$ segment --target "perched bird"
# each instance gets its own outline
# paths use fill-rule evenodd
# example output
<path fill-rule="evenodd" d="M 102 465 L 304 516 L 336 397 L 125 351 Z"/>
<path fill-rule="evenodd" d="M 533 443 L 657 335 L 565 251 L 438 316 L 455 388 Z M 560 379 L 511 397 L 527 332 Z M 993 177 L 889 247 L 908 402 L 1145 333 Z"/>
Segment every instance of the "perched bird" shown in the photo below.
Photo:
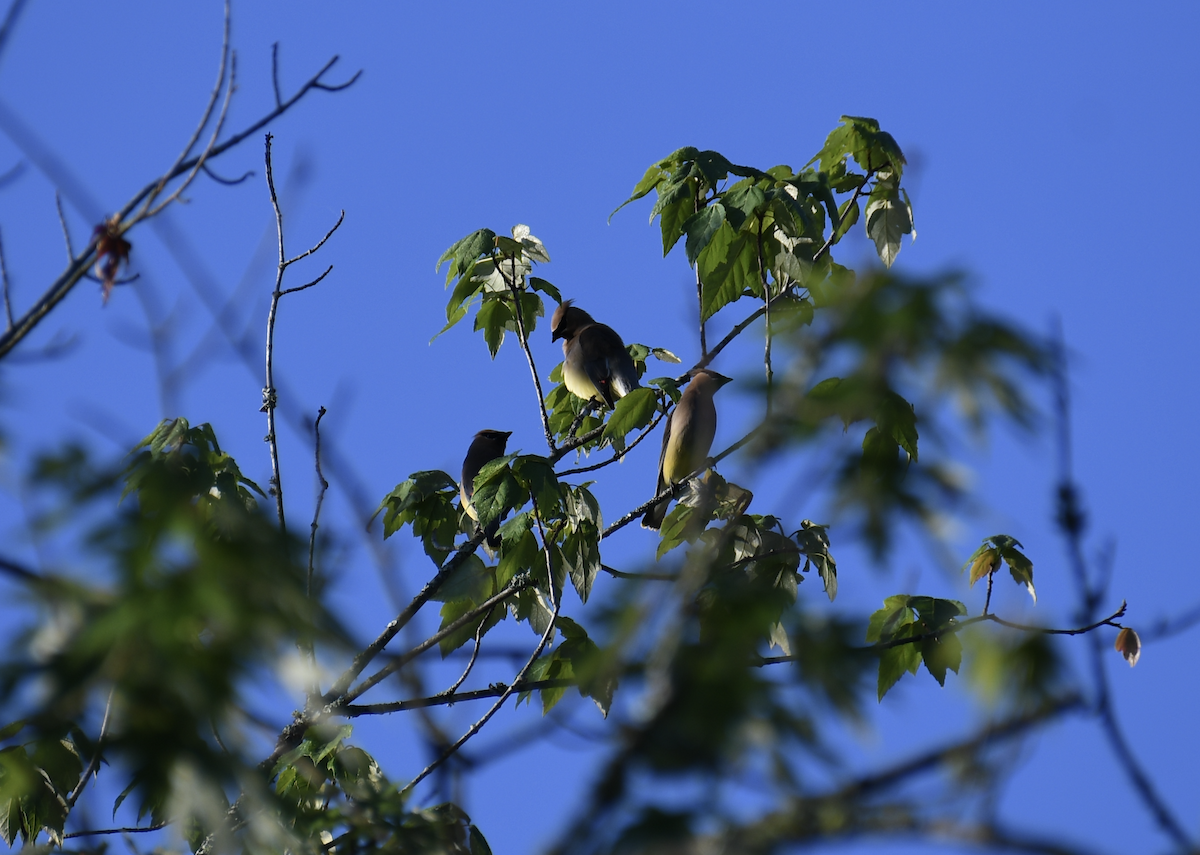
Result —
<path fill-rule="evenodd" d="M 552 341 L 563 339 L 564 364 L 563 377 L 568 390 L 584 400 L 596 399 L 612 410 L 617 400 L 640 386 L 635 365 L 619 335 L 609 326 L 598 323 L 585 311 L 573 305 L 572 300 L 565 300 L 552 315 Z"/>
<path fill-rule="evenodd" d="M 706 368 L 689 372 L 691 380 L 665 425 L 655 494 L 661 493 L 667 486 L 677 483 L 702 467 L 707 459 L 716 430 L 717 414 L 713 399 L 715 392 L 731 380 L 727 377 Z M 642 527 L 660 529 L 671 500 L 667 498 L 652 506 L 643 516 Z"/>
<path fill-rule="evenodd" d="M 476 433 L 463 462 L 460 486 L 460 496 L 461 506 L 472 519 L 478 522 L 478 515 L 472 501 L 474 490 L 474 480 L 483 466 L 488 462 L 504 455 L 507 441 L 512 432 L 485 429 Z M 500 544 L 500 539 L 497 535 L 499 519 L 491 522 L 485 531 L 488 547 L 497 548 Z"/>

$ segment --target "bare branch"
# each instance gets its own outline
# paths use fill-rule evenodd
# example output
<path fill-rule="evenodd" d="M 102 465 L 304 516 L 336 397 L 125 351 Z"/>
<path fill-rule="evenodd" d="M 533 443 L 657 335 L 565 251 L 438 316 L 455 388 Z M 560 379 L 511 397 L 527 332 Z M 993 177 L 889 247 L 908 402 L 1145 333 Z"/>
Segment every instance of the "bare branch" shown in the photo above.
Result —
<path fill-rule="evenodd" d="M 287 267 L 313 254 L 319 250 L 337 230 L 344 221 L 345 211 L 343 208 L 337 221 L 319 242 L 309 249 L 299 255 L 285 261 L 280 260 L 283 267 Z M 273 203 L 278 211 L 278 202 L 273 198 Z M 281 220 L 281 213 L 279 213 L 276 218 Z"/>
<path fill-rule="evenodd" d="M 41 581 L 43 577 L 38 573 L 8 558 L 0 557 L 0 572 L 3 572 L 22 581 L 31 582 Z"/>
<path fill-rule="evenodd" d="M 521 591 L 532 582 L 527 576 L 515 576 L 505 588 L 441 629 L 407 652 L 394 658 L 374 674 L 364 680 L 357 686 L 345 693 L 341 699 L 341 704 L 350 703 L 411 661 L 443 640 L 481 616 L 490 613 L 493 608 Z"/>
<path fill-rule="evenodd" d="M 456 552 L 425 585 L 409 604 L 383 631 L 377 638 L 355 657 L 350 667 L 341 675 L 324 698 L 328 704 L 332 704 L 349 689 L 352 682 L 366 667 L 411 620 L 416 614 L 437 592 L 449 577 L 470 555 L 474 554 L 486 536 L 481 529 L 460 547 Z"/>
<path fill-rule="evenodd" d="M 339 711 L 349 717 L 387 714 L 421 708 L 439 706 L 497 697 L 505 693 L 511 687 L 501 682 L 484 689 L 433 696 L 402 701 L 360 705 L 347 705 Z M 568 688 L 578 686 L 578 679 L 571 678 L 528 681 L 514 684 L 515 691 L 522 692 L 558 688 Z"/>
<path fill-rule="evenodd" d="M 286 525 L 276 429 L 275 411 L 277 403 L 277 394 L 273 380 L 273 352 L 275 323 L 281 292 L 282 279 L 286 268 L 282 216 L 274 184 L 271 153 L 272 134 L 268 133 L 265 138 L 265 162 L 266 176 L 271 202 L 275 213 L 278 251 L 278 261 L 275 284 L 273 289 L 267 323 L 265 357 L 265 385 L 263 391 L 263 404 L 261 410 L 267 414 L 268 427 L 267 440 L 269 447 L 272 468 L 271 491 L 275 498 L 277 515 L 281 531 L 286 532 Z"/>
<path fill-rule="evenodd" d="M 230 71 L 231 53 L 230 49 L 231 9 L 230 0 L 225 0 L 224 7 L 222 42 L 217 80 L 213 88 L 199 123 L 180 154 L 170 168 L 166 171 L 153 191 L 148 194 L 139 216 L 134 219 L 139 220 L 152 215 L 177 198 L 195 174 L 194 169 L 192 175 L 165 201 L 151 212 L 151 208 L 158 195 L 165 189 L 166 185 L 179 171 L 180 166 L 190 154 L 211 118 L 222 91 L 225 86 L 227 73 L 231 79 L 221 117 L 223 121 L 234 88 Z M 196 161 L 196 170 L 200 167 L 212 149 L 221 125 L 219 120 L 210 144 Z"/>
<path fill-rule="evenodd" d="M 23 316 L 15 321 L 14 328 L 0 335 L 0 358 L 4 357 L 72 290 L 90 266 L 95 246 L 94 238 L 79 256 L 72 258 L 67 267 Z M 167 176 L 168 181 L 196 167 L 203 160 L 208 162 L 239 144 L 288 110 L 314 89 L 335 92 L 351 86 L 361 76 L 359 71 L 343 84 L 331 85 L 322 83 L 322 78 L 340 59 L 335 55 L 290 98 L 253 124 L 207 151 L 203 157 L 199 156 L 183 161 Z M 57 184 L 72 184 L 62 162 L 43 146 L 39 146 L 37 138 L 0 102 L 0 122 L 13 140 L 31 160 Z M 161 177 L 147 184 L 122 207 L 116 216 L 120 220 L 127 216 L 160 186 Z M 75 186 L 77 200 L 68 192 L 74 203 L 88 210 L 100 209 L 81 187 Z"/>
<path fill-rule="evenodd" d="M 280 292 L 280 297 L 289 294 L 305 290 L 314 286 L 323 280 L 333 269 L 333 265 L 331 265 L 315 279 L 301 286 L 285 289 Z"/>
<path fill-rule="evenodd" d="M 228 179 L 215 173 L 206 163 L 201 163 L 201 171 L 210 178 L 220 184 L 228 186 L 235 186 L 240 184 L 251 178 L 254 174 L 254 170 L 247 170 L 243 175 L 236 179 Z"/>
<path fill-rule="evenodd" d="M 26 0 L 13 0 L 10 5 L 4 20 L 0 25 L 0 54 L 5 49 L 13 31 L 26 4 Z"/>
<path fill-rule="evenodd" d="M 282 101 L 278 70 L 278 55 L 279 43 L 275 41 L 272 45 L 272 81 L 274 97 L 277 111 L 282 107 Z"/>
<path fill-rule="evenodd" d="M 1081 602 L 1081 614 L 1088 620 L 1094 615 L 1104 586 L 1091 583 L 1083 547 L 1084 516 L 1079 508 L 1078 493 L 1071 474 L 1072 462 L 1071 458 L 1068 383 L 1064 338 L 1059 323 L 1054 336 L 1055 368 L 1052 375 L 1055 389 L 1060 477 L 1057 522 L 1065 543 Z M 1096 695 L 1095 706 L 1111 748 L 1136 793 L 1161 830 L 1183 851 L 1195 851 L 1197 845 L 1172 812 L 1135 756 L 1118 722 L 1112 702 L 1104 658 L 1108 654 L 1098 636 L 1093 636 L 1091 646 L 1092 669 Z"/>
<path fill-rule="evenodd" d="M 56 187 L 55 194 L 55 198 L 56 208 L 66 247 L 68 262 L 74 259 L 74 253 L 69 228 L 67 224 L 62 204 L 60 193 Z"/>
<path fill-rule="evenodd" d="M 484 615 L 474 635 L 472 653 L 465 669 L 458 679 L 447 689 L 439 693 L 440 696 L 449 696 L 454 694 L 466 680 L 475 665 L 480 650 L 482 633 L 495 608 L 495 606 Z"/>
<path fill-rule="evenodd" d="M 4 252 L 2 239 L 0 239 L 0 289 L 2 289 L 2 294 L 7 327 L 10 331 L 13 327 L 14 323 L 11 305 L 10 288 L 10 284 Z"/>
<path fill-rule="evenodd" d="M 26 161 L 22 159 L 17 161 L 10 169 L 3 173 L 0 173 L 0 190 L 9 184 L 14 182 L 23 175 L 28 165 Z"/>
<path fill-rule="evenodd" d="M 124 827 L 70 832 L 63 835 L 64 839 L 93 836 L 119 834 L 145 833 L 157 831 L 167 827 L 170 822 L 162 822 L 151 826 L 143 827 Z"/>

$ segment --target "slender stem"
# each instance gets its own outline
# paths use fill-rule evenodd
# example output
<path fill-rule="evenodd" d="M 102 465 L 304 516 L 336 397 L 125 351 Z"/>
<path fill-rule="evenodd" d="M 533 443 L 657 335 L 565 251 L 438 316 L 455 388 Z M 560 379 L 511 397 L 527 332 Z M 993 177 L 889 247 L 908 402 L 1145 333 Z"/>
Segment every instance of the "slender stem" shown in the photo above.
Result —
<path fill-rule="evenodd" d="M 277 440 L 275 412 L 277 401 L 277 394 L 274 384 L 273 363 L 274 332 L 278 307 L 282 294 L 282 280 L 287 266 L 285 253 L 282 214 L 274 185 L 271 152 L 272 135 L 268 133 L 265 138 L 265 172 L 276 223 L 278 262 L 267 322 L 265 357 L 265 381 L 262 409 L 267 414 L 268 430 L 266 439 L 269 444 L 272 471 L 271 486 L 275 499 L 277 515 L 281 531 L 286 532 L 286 525 Z"/>
<path fill-rule="evenodd" d="M 466 667 L 461 675 L 450 687 L 438 694 L 442 696 L 452 696 L 461 686 L 471 672 L 476 662 L 480 650 L 482 634 L 487 623 L 497 606 L 493 606 L 484 616 L 477 628 L 474 636 L 472 653 Z"/>
<path fill-rule="evenodd" d="M 168 182 L 175 176 L 180 165 L 188 156 L 195 145 L 212 115 L 229 71 L 230 52 L 231 9 L 230 0 L 225 0 L 224 7 L 222 41 L 217 79 L 200 121 L 175 162 L 163 175 L 151 193 L 147 195 L 142 210 L 142 216 L 148 214 L 156 198 L 163 190 Z M 211 151 L 217 134 L 213 134 L 213 140 L 197 160 L 197 166 L 202 165 L 204 160 Z M 231 85 L 226 101 L 226 108 L 233 88 Z"/>
<path fill-rule="evenodd" d="M 764 295 L 765 339 L 764 359 L 766 379 L 766 419 L 772 414 L 773 393 L 772 334 L 770 313 L 771 293 L 763 257 L 763 222 L 760 216 L 757 233 L 757 257 L 761 283 Z"/>
<path fill-rule="evenodd" d="M 372 715 L 382 715 L 422 708 L 446 705 L 497 697 L 505 693 L 510 686 L 498 683 L 487 688 L 465 692 L 458 692 L 408 700 L 374 704 L 348 705 L 340 710 L 348 717 Z M 513 688 L 520 692 L 534 691 L 542 689 L 567 688 L 578 686 L 578 680 L 574 678 L 525 681 L 514 684 Z"/>
<path fill-rule="evenodd" d="M 74 252 L 70 232 L 66 220 L 60 193 L 56 188 L 55 193 L 55 200 L 57 212 L 65 243 L 68 261 L 69 263 L 74 257 Z"/>
<path fill-rule="evenodd" d="M 704 315 L 703 288 L 698 259 L 695 265 L 697 302 L 699 323 L 699 336 L 702 360 L 708 356 L 706 337 L 706 324 Z M 703 191 L 699 181 L 697 181 L 696 192 L 694 200 L 694 213 L 701 211 Z"/>
<path fill-rule="evenodd" d="M 430 649 L 444 639 L 481 616 L 487 614 L 496 606 L 518 593 L 529 584 L 528 578 L 515 577 L 504 589 L 486 600 L 405 653 L 397 657 L 381 668 L 376 673 L 365 679 L 356 687 L 346 692 L 341 699 L 341 703 L 350 703 L 424 652 Z"/>
<path fill-rule="evenodd" d="M 6 330 L 12 330 L 14 323 L 10 298 L 10 282 L 3 247 L 2 239 L 0 239 L 0 288 L 2 288 L 4 308 L 7 326 Z"/>
<path fill-rule="evenodd" d="M 94 747 L 94 752 L 86 768 L 81 775 L 79 781 L 66 798 L 67 808 L 72 808 L 78 800 L 91 776 L 98 770 L 102 755 L 102 748 L 107 732 L 115 687 L 109 691 L 99 735 Z"/>
<path fill-rule="evenodd" d="M 525 679 L 529 671 L 544 649 L 554 631 L 561 605 L 562 597 L 555 595 L 553 572 L 549 546 L 537 506 L 536 499 L 533 503 L 534 518 L 542 538 L 542 549 L 545 559 L 548 578 L 547 592 L 553 604 L 553 614 L 535 649 L 514 680 L 501 694 L 489 710 L 467 730 L 459 740 L 451 746 L 436 760 L 425 768 L 404 787 L 401 793 L 407 793 L 455 753 L 488 722 Z"/>
<path fill-rule="evenodd" d="M 325 697 L 326 702 L 333 705 L 364 669 L 411 620 L 424 605 L 437 593 L 448 578 L 470 555 L 474 554 L 486 536 L 481 529 L 460 547 L 456 552 L 425 585 L 404 610 L 386 626 L 382 633 L 355 658 L 350 666 L 338 679 Z"/>
<path fill-rule="evenodd" d="M 614 453 L 609 459 L 592 465 L 570 469 L 557 473 L 557 477 L 561 478 L 569 475 L 578 474 L 594 471 L 620 461 L 652 432 L 664 416 L 666 411 L 660 410 L 645 429 L 627 446 L 622 450 Z"/>
<path fill-rule="evenodd" d="M 504 277 L 502 269 L 502 259 L 497 259 L 493 250 L 493 262 L 508 285 L 513 297 L 514 305 L 514 314 L 517 324 L 519 342 L 525 354 L 531 373 L 536 393 L 544 433 L 551 455 L 557 450 L 549 423 L 543 393 L 533 355 L 529 346 L 527 332 L 524 324 L 520 293 L 517 287 L 516 259 L 515 255 L 510 258 L 510 277 Z"/>
<path fill-rule="evenodd" d="M 321 464 L 321 438 L 319 428 L 320 423 L 327 411 L 325 407 L 321 406 L 313 424 L 315 443 L 314 457 L 318 486 L 318 491 L 310 531 L 306 588 L 306 596 L 311 603 L 313 592 L 313 583 L 315 572 L 315 548 L 322 506 L 329 484 L 323 475 Z M 314 643 L 310 640 L 307 645 L 313 676 L 313 683 L 310 689 L 310 703 L 315 702 L 320 696 L 315 649 Z"/>

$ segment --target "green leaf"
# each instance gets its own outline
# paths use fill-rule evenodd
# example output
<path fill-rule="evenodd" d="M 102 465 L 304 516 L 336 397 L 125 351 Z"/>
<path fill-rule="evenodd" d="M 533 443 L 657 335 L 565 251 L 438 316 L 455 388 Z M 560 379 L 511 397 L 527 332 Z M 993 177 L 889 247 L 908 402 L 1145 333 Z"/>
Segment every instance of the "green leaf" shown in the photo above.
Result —
<path fill-rule="evenodd" d="M 683 228 L 688 236 L 685 246 L 685 251 L 689 264 L 694 265 L 701 251 L 705 249 L 715 233 L 725 223 L 725 208 L 720 202 L 714 202 L 694 214 L 684 223 Z"/>
<path fill-rule="evenodd" d="M 605 428 L 602 437 L 607 439 L 624 438 L 631 432 L 645 427 L 649 424 L 657 410 L 657 397 L 652 389 L 643 387 L 634 390 L 617 401 L 614 411 Z"/>
<path fill-rule="evenodd" d="M 753 235 L 742 232 L 737 232 L 726 222 L 718 230 L 698 259 L 698 263 L 702 284 L 702 303 L 703 317 L 706 321 L 722 308 L 742 296 L 746 291 L 761 287 L 758 279 L 757 250 Z"/>
<path fill-rule="evenodd" d="M 903 235 L 912 233 L 913 227 L 909 206 L 900 198 L 899 192 L 893 184 L 881 181 L 871 194 L 866 211 L 866 230 L 869 237 L 874 241 L 879 257 L 886 267 L 891 267 L 900 249 Z"/>
<path fill-rule="evenodd" d="M 570 530 L 562 542 L 561 550 L 564 563 L 574 587 L 583 603 L 587 602 L 594 581 L 601 568 L 599 545 L 599 531 L 593 523 L 582 522 Z"/>
<path fill-rule="evenodd" d="M 562 303 L 562 296 L 558 289 L 548 281 L 539 277 L 530 276 L 528 280 L 530 287 L 537 291 L 540 291 L 547 294 L 558 303 Z"/>
<path fill-rule="evenodd" d="M 529 527 L 532 519 L 530 514 L 524 513 L 518 515 L 501 527 L 501 556 L 495 574 L 497 589 L 503 589 L 519 573 L 531 570 L 537 562 L 541 562 L 541 552 L 536 539 Z"/>
<path fill-rule="evenodd" d="M 483 466 L 475 478 L 472 502 L 478 516 L 478 522 L 481 527 L 486 529 L 492 522 L 503 517 L 508 511 L 517 509 L 527 501 L 529 494 L 512 473 L 509 464 L 517 455 L 511 454 L 490 461 Z"/>
<path fill-rule="evenodd" d="M 512 311 L 505 301 L 498 299 L 491 299 L 483 302 L 477 314 L 474 329 L 478 331 L 482 330 L 492 358 L 494 359 L 503 340 L 505 328 L 513 321 Z"/>
<path fill-rule="evenodd" d="M 446 287 L 455 277 L 459 277 L 473 266 L 474 261 L 482 255 L 491 251 L 494 245 L 495 233 L 488 229 L 481 229 L 470 234 L 458 241 L 446 250 L 439 259 L 435 267 L 435 272 L 447 261 L 451 262 L 447 274 Z"/>
<path fill-rule="evenodd" d="M 884 650 L 881 654 L 877 683 L 877 698 L 880 702 L 893 685 L 907 672 L 915 675 L 921 662 L 921 654 L 915 643 L 901 645 Z M 913 633 L 910 626 L 904 629 L 899 637 L 910 637 Z"/>
<path fill-rule="evenodd" d="M 1008 566 L 1012 577 L 1018 584 L 1024 586 L 1036 604 L 1036 594 L 1033 582 L 1033 562 L 1013 546 L 1000 549 L 1000 555 Z"/>
<path fill-rule="evenodd" d="M 921 655 L 927 669 L 940 685 L 944 687 L 947 668 L 958 674 L 962 659 L 962 644 L 956 633 L 949 633 L 936 638 L 929 638 L 921 642 Z"/>
<path fill-rule="evenodd" d="M 670 173 L 663 169 L 661 163 L 650 166 L 642 178 L 635 186 L 630 197 L 623 202 L 611 212 L 608 218 L 609 224 L 614 215 L 624 207 L 632 202 L 642 198 L 658 186 L 661 181 L 668 177 Z"/>

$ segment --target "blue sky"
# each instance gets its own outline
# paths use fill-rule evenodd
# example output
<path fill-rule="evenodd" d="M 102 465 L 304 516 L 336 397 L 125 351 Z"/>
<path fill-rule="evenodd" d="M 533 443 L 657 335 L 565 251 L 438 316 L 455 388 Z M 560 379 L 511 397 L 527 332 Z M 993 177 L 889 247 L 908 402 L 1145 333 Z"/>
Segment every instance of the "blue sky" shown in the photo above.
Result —
<path fill-rule="evenodd" d="M 665 259 L 645 202 L 606 220 L 651 163 L 684 144 L 718 150 L 737 163 L 803 165 L 844 113 L 876 117 L 905 150 L 919 240 L 905 244 L 896 267 L 910 273 L 966 270 L 982 303 L 1038 331 L 1060 317 L 1072 352 L 1075 457 L 1096 548 L 1111 539 L 1117 553 L 1110 599 L 1130 601 L 1128 624 L 1145 627 L 1200 602 L 1200 586 L 1189 565 L 1200 460 L 1196 442 L 1197 282 L 1189 202 L 1195 190 L 1189 142 L 1197 136 L 1198 10 L 1193 4 L 714 4 L 234 4 L 239 87 L 228 125 L 239 129 L 270 109 L 271 44 L 277 41 L 285 96 L 337 53 L 332 83 L 364 69 L 356 86 L 339 94 L 316 93 L 271 126 L 290 248 L 310 245 L 346 210 L 345 225 L 292 285 L 335 265 L 322 285 L 283 301 L 276 355 L 295 413 L 327 406 L 326 438 L 354 462 L 372 504 L 415 469 L 457 470 L 472 433 L 486 426 L 514 430 L 509 449 L 539 450 L 540 432 L 525 365 L 511 339 L 493 363 L 467 322 L 430 344 L 444 320 L 445 295 L 433 261 L 468 231 L 527 223 L 552 254 L 541 274 L 625 336 L 696 359 L 688 267 L 680 254 Z M 233 295 L 236 320 L 260 341 L 273 269 L 261 142 L 252 140 L 214 165 L 223 175 L 256 174 L 237 188 L 200 181 L 164 226 L 145 226 L 131 235 L 144 303 L 127 287 L 102 307 L 96 286 L 83 282 L 17 353 L 70 338 L 76 344 L 63 359 L 0 366 L 0 422 L 8 436 L 0 526 L 15 558 L 54 562 L 27 542 L 13 483 L 31 454 L 71 437 L 119 454 L 167 415 L 214 423 L 222 443 L 260 484 L 268 479 L 259 376 L 250 374 L 216 335 L 188 277 Z M 0 101 L 53 151 L 88 194 L 67 194 L 68 220 L 78 245 L 96 221 L 171 163 L 192 129 L 215 77 L 221 22 L 219 4 L 31 3 L 0 60 Z M 1074 723 L 1031 742 L 1003 808 L 1046 832 L 1068 829 L 1111 850 L 1161 848 L 1164 843 L 1119 776 L 1094 725 Z M 1054 464 L 1048 437 L 1000 430 L 970 454 L 981 512 L 962 521 L 961 556 L 995 530 L 1020 536 L 1035 562 L 1040 602 L 1032 610 L 1014 586 L 998 595 L 1008 613 L 1061 626 L 1071 624 L 1071 583 L 1051 523 Z M 1194 632 L 1148 648 L 1135 671 L 1110 657 L 1120 716 L 1144 762 L 1190 830 L 1200 827 L 1195 785 L 1180 759 L 1197 755 Z M 524 827 L 520 781 L 539 786 L 531 770 L 562 763 L 545 811 L 563 816 L 581 793 L 591 755 L 578 737 L 556 736 L 554 746 L 496 762 L 466 794 L 467 806 L 498 851 L 529 851 L 557 828 L 553 817 Z M 0 192 L 0 225 L 18 313 L 64 266 L 51 182 L 32 165 Z M 940 725 L 911 740 L 905 732 L 918 717 L 963 727 L 978 711 L 955 678 L 941 691 L 924 674 L 889 695 L 870 733 L 845 736 L 865 762 L 939 740 Z M 885 576 L 837 538 L 831 531 L 843 572 L 840 604 L 866 610 L 906 585 L 972 602 L 963 582 L 919 548 L 894 557 Z M 346 540 L 334 596 L 365 639 L 394 613 L 387 591 L 358 542 Z M 293 430 L 280 440 L 291 518 L 308 519 L 314 497 L 309 440 Z M 400 721 L 366 722 L 359 734 L 399 778 L 423 764 Z M 611 518 L 649 495 L 654 453 L 627 460 L 600 490 Z M 173 317 L 166 362 L 187 365 L 186 384 L 159 395 L 156 362 L 143 349 L 147 314 Z M 417 551 L 391 543 L 400 591 L 413 591 L 430 569 Z M 735 391 L 723 409 L 718 448 L 737 437 L 752 417 Z M 605 560 L 637 561 L 652 544 L 649 533 L 630 532 Z M 479 738 L 482 745 L 534 720 L 524 706 Z M 533 342 L 544 375 L 558 358 L 545 326 Z M 756 345 L 716 366 L 728 373 L 754 370 Z M 867 262 L 869 247 L 859 236 L 842 245 L 840 261 Z M 0 173 L 24 156 L 0 133 Z M 347 498 L 334 489 L 325 513 L 345 521 Z M 444 720 L 458 732 L 475 711 L 455 708 Z M 766 492 L 792 488 L 778 472 Z M 722 334 L 740 313 L 713 322 Z"/>

